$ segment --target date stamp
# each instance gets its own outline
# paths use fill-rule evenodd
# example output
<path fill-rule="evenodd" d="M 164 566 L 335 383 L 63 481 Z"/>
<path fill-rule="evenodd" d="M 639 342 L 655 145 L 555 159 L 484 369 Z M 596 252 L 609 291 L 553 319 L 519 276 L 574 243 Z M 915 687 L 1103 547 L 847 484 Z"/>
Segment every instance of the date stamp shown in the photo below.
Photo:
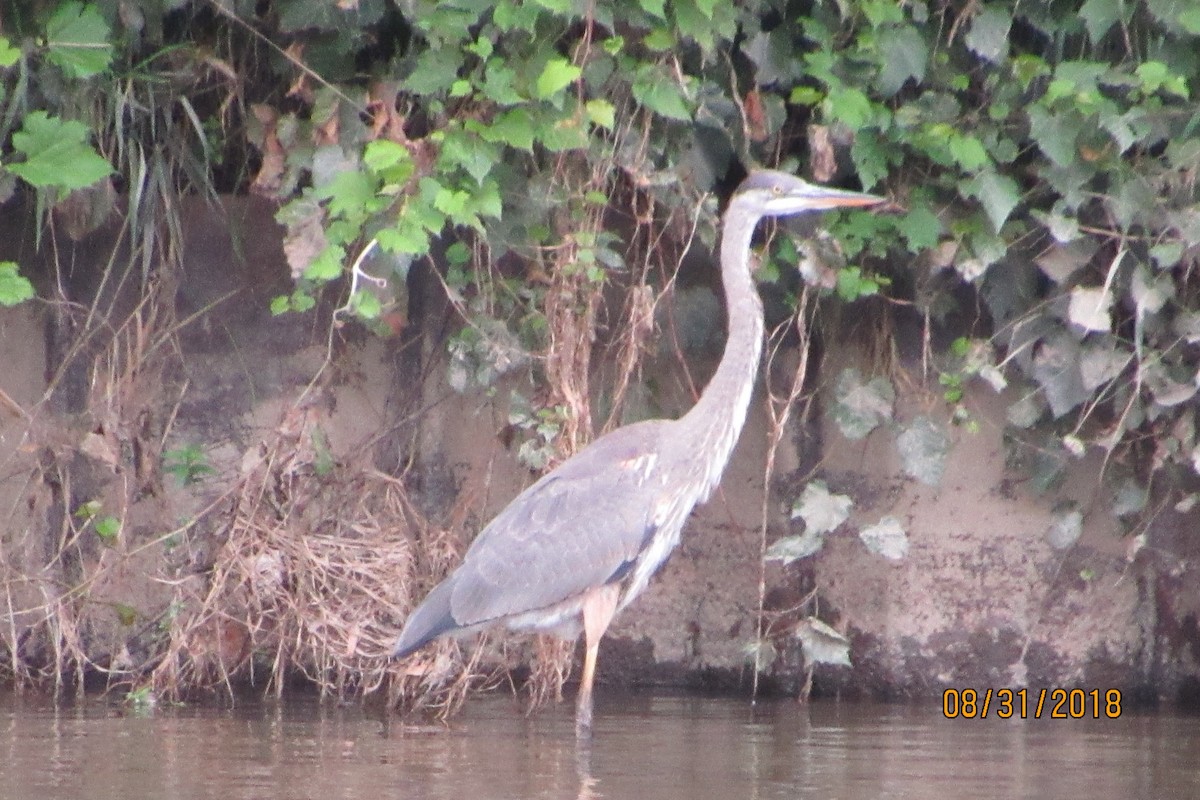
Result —
<path fill-rule="evenodd" d="M 985 719 L 990 715 L 1004 719 L 1016 718 L 1021 719 L 1118 719 L 1122 714 L 1122 695 L 1119 689 L 1070 689 L 1062 688 L 1020 689 L 1002 688 L 998 689 L 950 688 L 943 691 L 942 712 L 946 719 Z"/>

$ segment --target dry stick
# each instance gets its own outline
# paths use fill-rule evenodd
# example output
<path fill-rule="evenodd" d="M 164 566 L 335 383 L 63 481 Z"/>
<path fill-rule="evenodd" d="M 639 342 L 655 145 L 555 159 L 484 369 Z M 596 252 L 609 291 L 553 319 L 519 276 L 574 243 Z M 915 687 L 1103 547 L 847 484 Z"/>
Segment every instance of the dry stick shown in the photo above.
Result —
<path fill-rule="evenodd" d="M 777 451 L 794 404 L 801 394 L 810 351 L 810 336 L 804 320 L 809 298 L 807 284 L 802 292 L 793 317 L 787 324 L 794 324 L 800 339 L 800 360 L 792 379 L 787 396 L 782 402 L 770 391 L 770 368 L 782 348 L 784 325 L 779 326 L 771 337 L 777 341 L 772 348 L 767 363 L 766 373 L 768 385 L 766 407 L 772 423 L 768 435 L 768 447 L 764 469 L 764 483 L 762 495 L 760 529 L 759 584 L 756 617 L 756 645 L 761 643 L 765 631 L 764 627 L 766 580 L 766 553 L 769 516 L 770 482 L 773 474 Z M 762 647 L 756 646 L 752 682 L 752 705 L 757 702 L 761 663 Z"/>

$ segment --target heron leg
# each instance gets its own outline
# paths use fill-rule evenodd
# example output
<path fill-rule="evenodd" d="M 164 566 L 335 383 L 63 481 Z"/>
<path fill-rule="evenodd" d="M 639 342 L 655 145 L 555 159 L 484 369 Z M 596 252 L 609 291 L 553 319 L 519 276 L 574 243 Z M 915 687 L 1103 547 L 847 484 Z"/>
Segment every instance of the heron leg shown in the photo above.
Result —
<path fill-rule="evenodd" d="M 620 584 L 607 584 L 591 592 L 584 601 L 582 610 L 586 649 L 582 675 L 577 698 L 576 721 L 576 731 L 577 739 L 587 739 L 591 737 L 593 712 L 592 693 L 599 644 L 615 613 L 620 594 Z"/>

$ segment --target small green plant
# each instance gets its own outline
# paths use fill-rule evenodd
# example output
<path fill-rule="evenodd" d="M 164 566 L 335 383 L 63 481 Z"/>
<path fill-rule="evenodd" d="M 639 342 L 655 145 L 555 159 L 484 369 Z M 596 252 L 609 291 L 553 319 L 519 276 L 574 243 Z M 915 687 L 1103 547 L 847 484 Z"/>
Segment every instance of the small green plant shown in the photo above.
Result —
<path fill-rule="evenodd" d="M 10 261 L 0 261 L 0 306 L 13 306 L 32 298 L 35 294 L 32 284 L 18 272 L 18 265 Z"/>
<path fill-rule="evenodd" d="M 114 603 L 112 607 L 117 617 L 120 624 L 125 627 L 131 627 L 136 623 L 140 616 L 136 608 L 124 603 Z"/>
<path fill-rule="evenodd" d="M 546 408 L 532 409 L 524 397 L 514 392 L 509 417 L 509 423 L 522 431 L 527 436 L 518 449 L 518 459 L 531 470 L 539 471 L 548 466 L 558 453 L 554 443 L 562 429 L 566 414 L 566 408 L 560 405 Z"/>
<path fill-rule="evenodd" d="M 998 392 L 1004 389 L 1007 383 L 1001 371 L 995 364 L 991 345 L 985 341 L 959 337 L 950 344 L 949 353 L 954 366 L 938 373 L 938 382 L 943 388 L 942 396 L 945 402 L 953 407 L 952 418 L 956 425 L 963 425 L 971 432 L 978 431 L 978 422 L 972 418 L 963 401 L 968 382 L 975 377 L 981 378 Z"/>
<path fill-rule="evenodd" d="M 964 393 L 964 377 L 962 373 L 954 372 L 941 372 L 938 378 L 939 383 L 943 388 L 943 399 L 950 404 L 957 404 L 963 399 Z"/>
<path fill-rule="evenodd" d="M 111 545 L 115 543 L 121 531 L 121 522 L 119 518 L 109 515 L 102 515 L 103 507 L 100 500 L 90 500 L 79 506 L 74 513 L 75 517 L 82 520 L 87 524 L 91 524 L 94 531 L 104 544 Z"/>
<path fill-rule="evenodd" d="M 312 434 L 311 441 L 314 452 L 313 469 L 316 474 L 323 477 L 332 473 L 336 465 L 326 434 L 320 429 L 315 429 Z"/>
<path fill-rule="evenodd" d="M 157 704 L 157 698 L 151 686 L 147 685 L 130 691 L 125 694 L 125 703 L 133 709 L 135 713 L 142 714 L 146 714 L 155 708 Z"/>
<path fill-rule="evenodd" d="M 836 289 L 838 296 L 846 302 L 852 302 L 858 299 L 875 295 L 879 293 L 880 289 L 890 285 L 891 280 L 885 276 L 864 273 L 860 267 L 854 266 L 849 266 L 838 271 Z"/>
<path fill-rule="evenodd" d="M 205 454 L 201 447 L 195 444 L 191 444 L 165 451 L 163 470 L 175 477 L 182 486 L 189 486 L 197 482 L 204 476 L 215 473 L 214 468 L 209 465 Z"/>

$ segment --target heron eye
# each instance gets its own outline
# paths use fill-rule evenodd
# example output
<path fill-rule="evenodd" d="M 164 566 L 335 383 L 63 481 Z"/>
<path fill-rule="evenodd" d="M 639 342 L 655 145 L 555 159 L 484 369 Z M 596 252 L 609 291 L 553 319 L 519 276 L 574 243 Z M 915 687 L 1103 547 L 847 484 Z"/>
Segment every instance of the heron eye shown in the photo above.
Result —
<path fill-rule="evenodd" d="M 778 185 L 773 185 L 772 190 L 773 194 L 778 195 L 782 194 L 782 188 Z"/>

